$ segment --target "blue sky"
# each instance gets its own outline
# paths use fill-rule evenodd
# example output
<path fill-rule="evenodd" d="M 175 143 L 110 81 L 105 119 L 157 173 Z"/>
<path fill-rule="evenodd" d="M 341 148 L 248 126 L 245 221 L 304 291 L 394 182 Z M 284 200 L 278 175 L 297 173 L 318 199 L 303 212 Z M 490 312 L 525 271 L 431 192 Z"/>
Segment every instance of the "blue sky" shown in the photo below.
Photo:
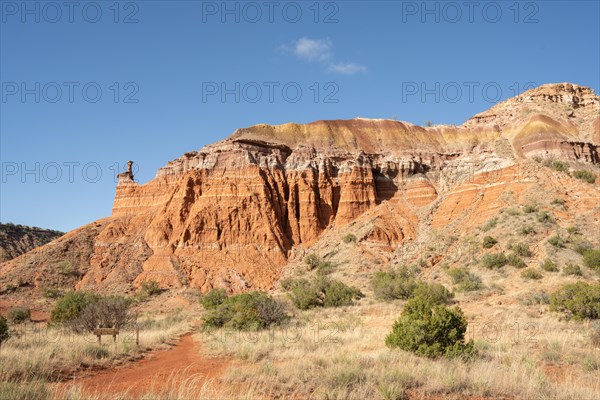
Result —
<path fill-rule="evenodd" d="M 153 178 L 157 169 L 185 152 L 225 138 L 237 128 L 262 123 L 307 122 L 320 119 L 375 118 L 397 118 L 419 124 L 427 122 L 457 124 L 532 85 L 568 81 L 600 89 L 599 1 L 476 2 L 471 8 L 463 2 L 348 1 L 330 2 L 280 2 L 122 1 L 79 2 L 71 10 L 61 2 L 15 2 L 1 0 L 0 5 L 0 79 L 2 86 L 0 105 L 0 152 L 2 171 L 0 186 L 0 221 L 69 230 L 110 214 L 115 186 L 114 174 L 130 159 L 136 161 L 136 179 L 143 183 Z"/>

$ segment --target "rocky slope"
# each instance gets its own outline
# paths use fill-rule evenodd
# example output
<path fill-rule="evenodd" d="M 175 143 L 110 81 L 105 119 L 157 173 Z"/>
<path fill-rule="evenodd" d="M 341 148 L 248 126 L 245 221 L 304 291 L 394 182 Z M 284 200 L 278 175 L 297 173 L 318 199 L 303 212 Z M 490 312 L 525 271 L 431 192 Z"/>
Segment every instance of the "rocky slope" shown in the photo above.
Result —
<path fill-rule="evenodd" d="M 486 221 L 509 202 L 522 203 L 543 178 L 565 191 L 564 196 L 576 206 L 564 219 L 589 214 L 586 227 L 598 230 L 598 185 L 590 185 L 569 177 L 565 183 L 547 178 L 548 169 L 530 160 L 545 158 L 565 160 L 575 169 L 587 169 L 598 174 L 600 137 L 599 98 L 590 89 L 570 84 L 552 84 L 533 89 L 477 115 L 460 126 L 421 127 L 406 122 L 365 119 L 318 121 L 309 124 L 259 125 L 235 131 L 229 138 L 178 158 L 160 169 L 153 180 L 140 186 L 129 172 L 120 175 L 111 216 L 65 234 L 61 239 L 0 266 L 0 283 L 7 284 L 20 277 L 36 289 L 49 285 L 119 292 L 133 291 L 143 280 L 155 280 L 165 287 L 193 286 L 205 290 L 217 286 L 240 292 L 251 288 L 272 289 L 290 261 L 299 260 L 307 248 L 319 252 L 325 237 L 345 231 L 349 225 L 362 233 L 365 241 L 379 250 L 368 250 L 385 265 L 391 258 L 380 252 L 429 238 L 434 230 L 462 231 Z M 72 266 L 68 274 L 60 270 L 66 261 Z"/>
<path fill-rule="evenodd" d="M 42 229 L 37 227 L 33 227 L 11 224 L 12 223 L 4 224 L 0 223 L 0 263 L 14 258 L 35 248 L 43 245 L 65 234 L 59 231 Z"/>

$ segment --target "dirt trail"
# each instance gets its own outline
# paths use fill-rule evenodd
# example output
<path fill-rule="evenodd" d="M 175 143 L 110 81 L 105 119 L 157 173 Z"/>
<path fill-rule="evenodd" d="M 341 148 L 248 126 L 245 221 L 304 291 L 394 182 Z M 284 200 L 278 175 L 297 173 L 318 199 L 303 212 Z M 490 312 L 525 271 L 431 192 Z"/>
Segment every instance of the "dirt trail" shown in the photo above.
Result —
<path fill-rule="evenodd" d="M 108 398 L 127 392 L 127 398 L 137 398 L 150 391 L 158 393 L 168 388 L 173 381 L 178 382 L 192 378 L 195 385 L 201 386 L 206 380 L 220 376 L 231 362 L 225 358 L 213 358 L 203 357 L 200 353 L 200 344 L 194 340 L 193 334 L 189 333 L 182 336 L 180 342 L 171 349 L 157 353 L 147 359 L 109 370 L 100 372 L 90 376 L 76 378 L 74 382 L 77 386 L 81 387 L 85 395 L 92 396 L 96 394 Z M 63 383 L 60 392 L 67 390 L 73 386 L 73 380 Z"/>

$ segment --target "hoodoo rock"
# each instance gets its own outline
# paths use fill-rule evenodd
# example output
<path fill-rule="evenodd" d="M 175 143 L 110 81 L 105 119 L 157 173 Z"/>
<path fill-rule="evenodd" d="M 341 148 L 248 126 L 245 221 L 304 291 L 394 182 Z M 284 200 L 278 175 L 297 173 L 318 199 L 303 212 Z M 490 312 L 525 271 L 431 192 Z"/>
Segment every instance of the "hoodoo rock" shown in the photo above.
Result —
<path fill-rule="evenodd" d="M 131 169 L 120 175 L 111 216 L 71 232 L 59 240 L 2 265 L 0 269 L 0 282 L 9 281 L 19 274 L 33 283 L 55 279 L 52 266 L 60 262 L 62 254 L 77 246 L 77 274 L 64 279 L 77 288 L 100 288 L 123 292 L 131 291 L 145 280 L 155 280 L 165 287 L 192 286 L 205 291 L 217 286 L 234 291 L 271 288 L 279 278 L 288 260 L 298 248 L 311 246 L 328 230 L 340 228 L 371 211 L 376 219 L 366 238 L 371 241 L 396 245 L 417 236 L 421 217 L 431 215 L 433 227 L 447 226 L 459 217 L 472 224 L 490 216 L 506 184 L 518 192 L 519 186 L 509 182 L 519 170 L 515 166 L 535 157 L 553 157 L 592 166 L 600 163 L 598 148 L 600 144 L 599 99 L 590 89 L 570 84 L 554 84 L 533 89 L 475 116 L 460 126 L 421 127 L 406 122 L 360 118 L 274 126 L 263 124 L 238 130 L 225 140 L 188 153 L 159 169 L 154 179 L 145 184 L 135 183 Z M 464 211 L 469 209 L 477 218 L 469 220 Z"/>

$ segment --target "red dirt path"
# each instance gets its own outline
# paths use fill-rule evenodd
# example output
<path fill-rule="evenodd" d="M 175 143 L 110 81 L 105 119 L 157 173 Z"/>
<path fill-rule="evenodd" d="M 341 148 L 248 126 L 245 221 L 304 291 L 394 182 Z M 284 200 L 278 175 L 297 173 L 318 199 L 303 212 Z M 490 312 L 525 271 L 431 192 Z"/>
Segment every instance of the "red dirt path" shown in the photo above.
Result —
<path fill-rule="evenodd" d="M 219 377 L 231 362 L 225 358 L 211 358 L 203 357 L 200 353 L 200 344 L 193 339 L 193 334 L 189 333 L 181 337 L 180 341 L 176 346 L 169 350 L 156 353 L 153 357 L 121 367 L 97 373 L 88 377 L 76 378 L 74 383 L 83 389 L 84 394 L 90 396 L 97 394 L 103 397 L 110 398 L 127 391 L 126 398 L 137 398 L 148 392 L 159 393 L 169 387 L 172 381 L 178 382 L 190 378 L 197 378 L 193 381 L 199 388 L 209 379 Z M 73 381 L 61 383 L 61 390 L 67 390 L 73 385 Z"/>

